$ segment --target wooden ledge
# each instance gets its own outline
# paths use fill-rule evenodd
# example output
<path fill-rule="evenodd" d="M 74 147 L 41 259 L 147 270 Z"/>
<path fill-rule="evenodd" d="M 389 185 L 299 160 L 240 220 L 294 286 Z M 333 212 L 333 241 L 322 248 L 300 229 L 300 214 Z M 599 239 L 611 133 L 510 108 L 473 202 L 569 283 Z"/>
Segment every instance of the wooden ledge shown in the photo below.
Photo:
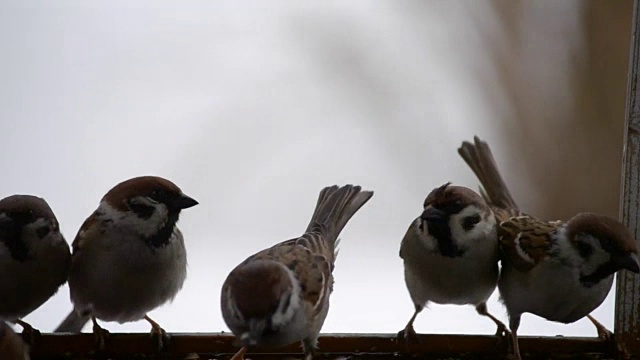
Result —
<path fill-rule="evenodd" d="M 150 335 L 146 333 L 113 333 L 106 339 L 105 350 L 99 353 L 95 351 L 95 338 L 90 332 L 81 334 L 43 334 L 36 338 L 32 351 L 32 360 L 68 359 L 229 359 L 238 349 L 233 343 L 233 336 L 225 333 L 178 333 L 170 334 L 170 340 L 164 351 L 160 352 L 155 350 Z M 395 334 L 323 334 L 319 340 L 320 351 L 316 359 L 408 359 L 418 357 L 428 359 L 500 359 L 506 354 L 506 343 L 495 336 L 473 335 L 449 335 L 431 334 L 418 336 L 421 343 L 409 346 L 396 341 Z M 612 359 L 611 345 L 596 338 L 532 337 L 520 337 L 520 347 L 525 359 Z M 281 359 L 302 358 L 299 343 L 281 348 L 251 349 L 246 356 L 247 359 Z"/>

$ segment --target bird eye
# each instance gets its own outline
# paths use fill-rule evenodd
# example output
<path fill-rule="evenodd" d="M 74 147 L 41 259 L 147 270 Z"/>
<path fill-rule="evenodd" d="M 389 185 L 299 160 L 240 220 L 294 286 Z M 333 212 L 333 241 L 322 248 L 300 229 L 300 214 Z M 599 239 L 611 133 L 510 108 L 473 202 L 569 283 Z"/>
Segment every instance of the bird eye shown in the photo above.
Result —
<path fill-rule="evenodd" d="M 141 203 L 135 199 L 131 199 L 130 201 L 129 199 L 128 205 L 132 212 L 133 212 L 139 216 L 140 218 L 147 219 L 154 213 L 155 209 L 153 206 L 148 205 Z"/>
<path fill-rule="evenodd" d="M 594 251 L 593 246 L 585 241 L 578 241 L 575 243 L 580 256 L 586 259 L 592 255 Z"/>
<path fill-rule="evenodd" d="M 166 193 L 165 192 L 164 190 L 160 189 L 154 189 L 151 195 L 151 198 L 158 200 L 164 197 Z"/>
<path fill-rule="evenodd" d="M 465 231 L 467 231 L 471 230 L 474 226 L 480 222 L 480 215 L 476 214 L 475 215 L 471 215 L 463 218 L 462 222 L 462 226 Z"/>
<path fill-rule="evenodd" d="M 44 238 L 45 236 L 49 234 L 50 230 L 49 226 L 41 226 L 43 227 L 39 227 L 36 231 L 37 234 L 40 239 Z"/>
<path fill-rule="evenodd" d="M 21 221 L 25 224 L 29 224 L 35 222 L 37 219 L 35 212 L 33 210 L 29 210 L 24 213 L 17 215 L 17 217 L 21 219 Z"/>

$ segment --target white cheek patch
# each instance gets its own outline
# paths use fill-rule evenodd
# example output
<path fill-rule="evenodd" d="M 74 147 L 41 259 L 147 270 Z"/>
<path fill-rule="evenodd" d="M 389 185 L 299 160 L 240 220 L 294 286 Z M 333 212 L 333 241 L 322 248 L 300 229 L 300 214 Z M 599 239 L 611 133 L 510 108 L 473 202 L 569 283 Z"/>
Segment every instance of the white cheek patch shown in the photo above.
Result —
<path fill-rule="evenodd" d="M 478 239 L 486 237 L 495 231 L 496 221 L 494 216 L 490 213 L 488 216 L 476 206 L 468 206 L 461 211 L 461 212 L 450 217 L 449 225 L 452 238 L 456 240 L 460 246 L 470 245 Z M 480 215 L 480 222 L 476 224 L 473 228 L 467 231 L 462 227 L 462 223 L 465 218 L 474 215 Z"/>
<path fill-rule="evenodd" d="M 585 260 L 584 258 L 580 257 L 583 261 L 581 269 L 581 274 L 589 274 L 593 273 L 601 266 L 611 261 L 611 255 L 602 248 L 598 239 L 590 235 L 584 234 L 579 237 L 581 237 L 580 241 L 584 241 L 592 247 L 593 253 Z M 574 252 L 578 250 L 574 250 Z"/>
<path fill-rule="evenodd" d="M 48 222 L 45 218 L 40 218 L 35 221 L 23 227 L 23 239 L 24 239 L 31 244 L 35 245 L 42 244 L 40 240 L 40 236 L 38 234 L 38 229 L 45 227 L 50 228 L 49 220 Z M 53 232 L 55 230 L 49 229 Z"/>
<path fill-rule="evenodd" d="M 105 201 L 101 202 L 99 206 L 98 211 L 104 214 L 104 218 L 112 220 L 111 225 L 115 228 L 120 228 L 128 232 L 132 231 L 143 237 L 149 237 L 155 235 L 159 229 L 163 227 L 168 219 L 168 210 L 166 205 L 151 200 L 145 197 L 137 197 L 136 199 L 139 203 L 154 207 L 155 209 L 152 215 L 146 219 L 142 219 L 132 212 L 122 212 L 115 209 Z"/>
<path fill-rule="evenodd" d="M 574 247 L 571 243 L 571 241 L 568 237 L 566 226 L 563 226 L 557 230 L 555 236 L 553 236 L 556 241 L 552 242 L 552 247 L 551 251 L 558 254 L 563 257 L 564 261 L 568 262 L 574 266 L 579 266 L 583 262 L 582 258 Z"/>
<path fill-rule="evenodd" d="M 603 249 L 602 248 L 598 239 L 588 234 L 577 235 L 582 238 L 579 240 L 569 239 L 565 225 L 559 229 L 554 237 L 555 239 L 553 252 L 562 256 L 563 261 L 580 268 L 580 273 L 583 275 L 593 274 L 600 266 L 610 261 L 610 254 Z M 590 245 L 593 251 L 586 259 L 581 256 L 573 241 L 582 241 Z"/>
<path fill-rule="evenodd" d="M 24 231 L 28 233 L 29 234 L 36 234 L 37 230 L 42 227 L 46 226 L 49 227 L 49 223 L 46 219 L 42 218 L 38 218 L 37 220 L 33 222 L 28 224 L 24 227 Z"/>

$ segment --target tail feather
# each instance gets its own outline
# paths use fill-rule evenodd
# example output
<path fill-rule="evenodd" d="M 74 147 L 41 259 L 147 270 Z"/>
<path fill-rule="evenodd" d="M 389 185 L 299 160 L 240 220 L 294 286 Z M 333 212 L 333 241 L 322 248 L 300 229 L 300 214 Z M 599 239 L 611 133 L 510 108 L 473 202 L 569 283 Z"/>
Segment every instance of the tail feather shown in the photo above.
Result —
<path fill-rule="evenodd" d="M 315 210 L 306 231 L 308 232 L 317 230 L 319 226 L 322 232 L 323 231 L 326 239 L 330 244 L 333 252 L 335 250 L 336 244 L 340 233 L 352 217 L 373 195 L 373 191 L 362 191 L 361 186 L 351 185 L 347 185 L 340 187 L 334 185 L 323 189 L 320 193 Z"/>
<path fill-rule="evenodd" d="M 90 317 L 87 315 L 81 315 L 73 309 L 70 313 L 54 331 L 56 333 L 79 333 L 87 322 L 89 321 Z"/>
<path fill-rule="evenodd" d="M 458 151 L 459 154 L 475 174 L 482 186 L 480 192 L 483 197 L 489 204 L 502 209 L 519 212 L 519 208 L 511 194 L 499 171 L 489 146 L 486 142 L 481 140 L 476 136 L 474 136 L 474 144 L 464 141 Z"/>

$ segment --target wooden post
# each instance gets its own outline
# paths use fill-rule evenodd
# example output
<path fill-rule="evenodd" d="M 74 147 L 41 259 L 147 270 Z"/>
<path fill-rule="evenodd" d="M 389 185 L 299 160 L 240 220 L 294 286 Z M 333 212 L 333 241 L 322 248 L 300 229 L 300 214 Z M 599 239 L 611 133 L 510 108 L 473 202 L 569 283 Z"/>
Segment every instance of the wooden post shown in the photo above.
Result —
<path fill-rule="evenodd" d="M 623 166 L 621 208 L 622 220 L 635 235 L 636 239 L 640 241 L 640 94 L 638 90 L 640 86 L 640 34 L 639 0 L 635 0 L 633 10 L 632 34 L 631 38 L 627 92 L 626 116 L 623 158 Z M 618 348 L 635 356 L 640 356 L 640 277 L 628 271 L 623 271 L 617 274 L 615 321 L 615 331 Z"/>

